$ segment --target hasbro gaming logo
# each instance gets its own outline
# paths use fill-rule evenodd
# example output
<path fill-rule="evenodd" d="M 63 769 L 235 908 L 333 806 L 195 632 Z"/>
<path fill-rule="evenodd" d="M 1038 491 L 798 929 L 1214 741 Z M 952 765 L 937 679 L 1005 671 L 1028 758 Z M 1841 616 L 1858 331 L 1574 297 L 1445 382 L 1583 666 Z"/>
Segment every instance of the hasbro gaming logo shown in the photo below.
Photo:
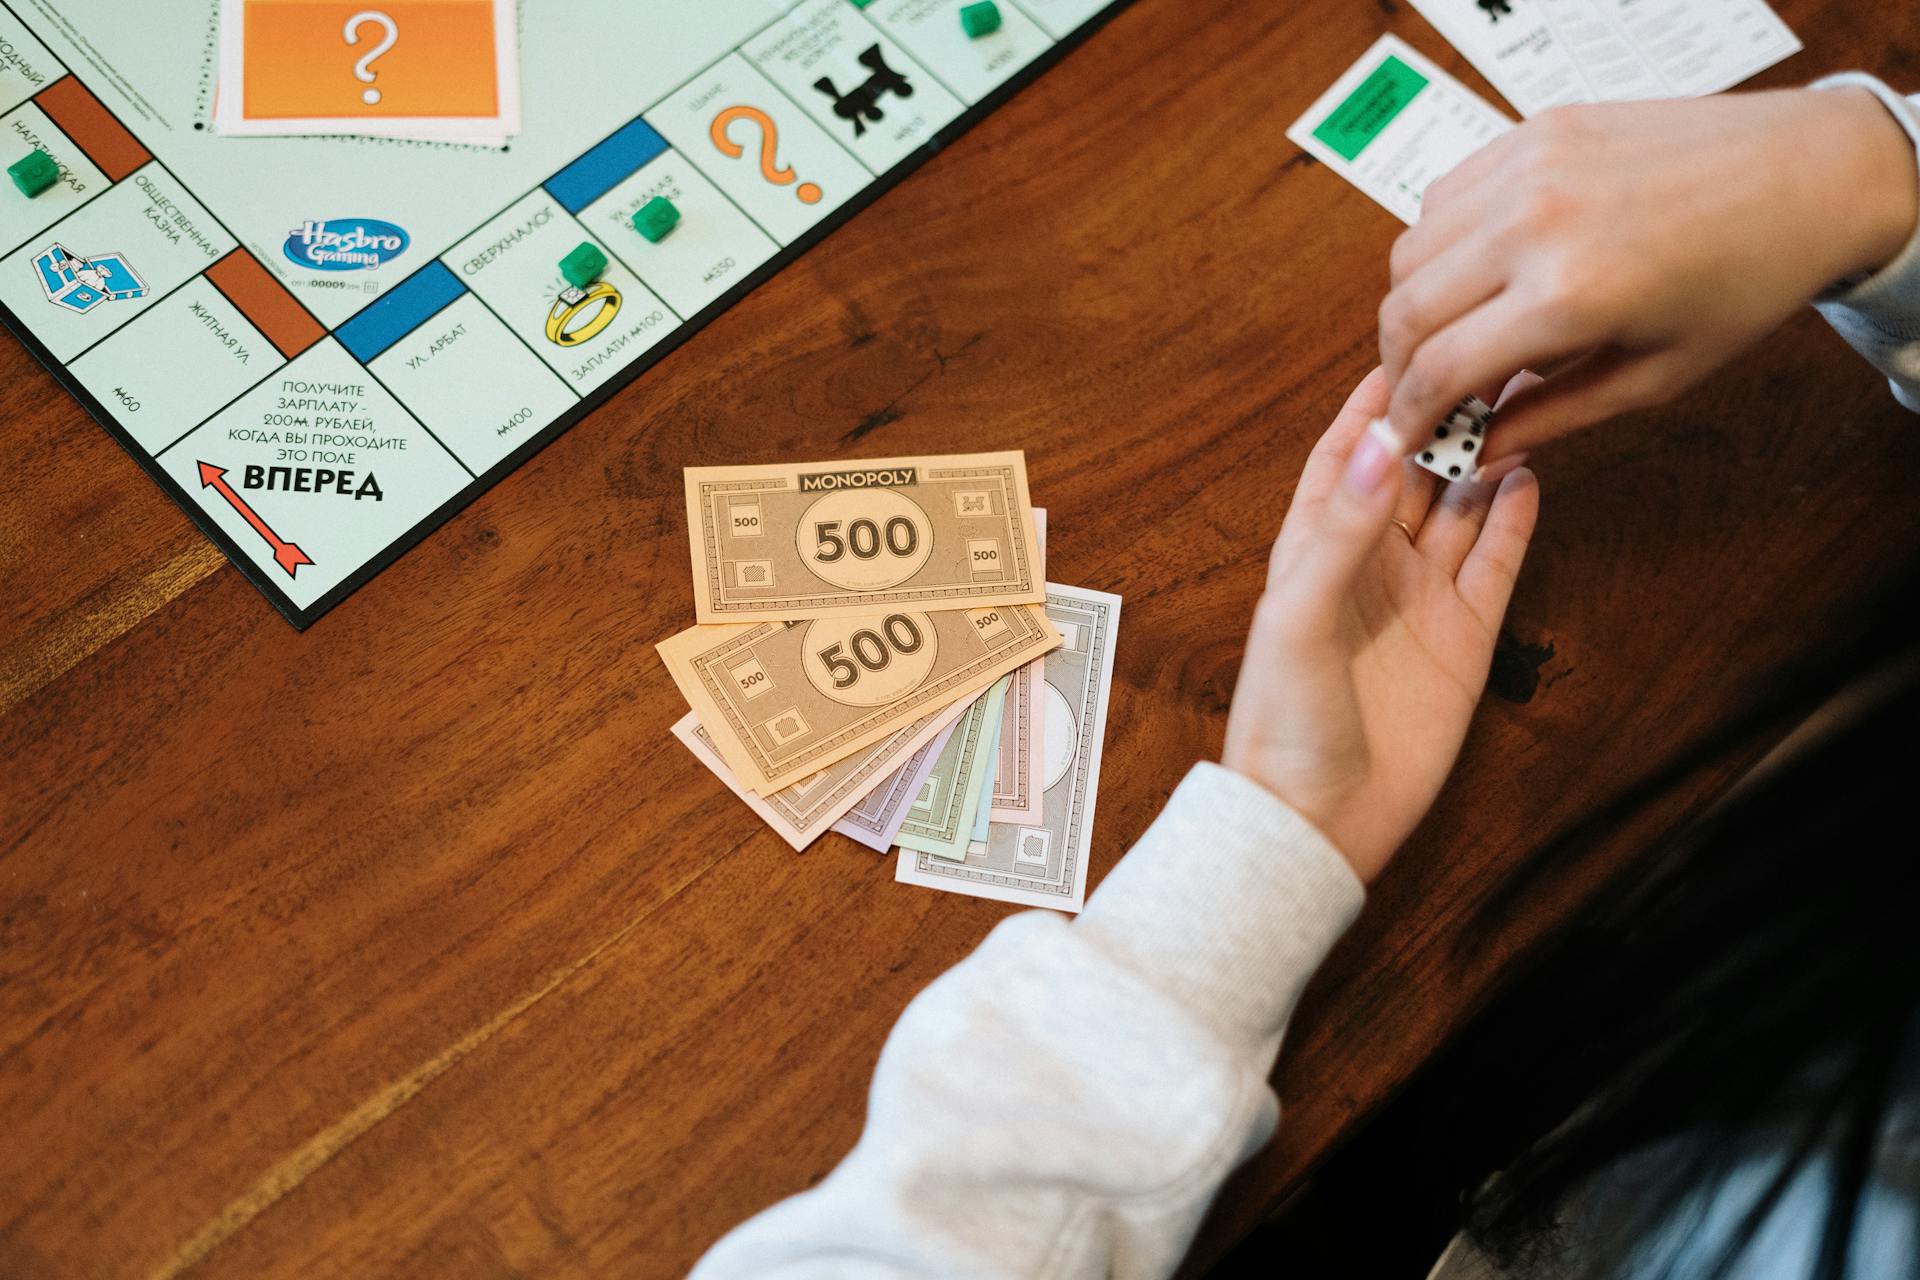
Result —
<path fill-rule="evenodd" d="M 309 220 L 290 233 L 284 245 L 284 254 L 297 265 L 323 271 L 371 270 L 401 254 L 411 242 L 403 228 L 388 222 L 370 219 L 345 218 L 322 221 Z"/>

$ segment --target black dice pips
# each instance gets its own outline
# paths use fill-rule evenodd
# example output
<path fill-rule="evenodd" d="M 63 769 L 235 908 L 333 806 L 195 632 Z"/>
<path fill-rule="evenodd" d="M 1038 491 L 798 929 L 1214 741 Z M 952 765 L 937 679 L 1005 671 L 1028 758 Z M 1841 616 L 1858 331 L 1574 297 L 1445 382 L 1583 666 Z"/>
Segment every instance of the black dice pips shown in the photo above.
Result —
<path fill-rule="evenodd" d="M 1433 436 L 1414 453 L 1414 460 L 1419 466 L 1446 480 L 1471 479 L 1478 468 L 1478 457 L 1484 446 L 1485 434 L 1493 421 L 1494 410 L 1477 396 L 1469 395 L 1458 404 L 1434 431 Z"/>

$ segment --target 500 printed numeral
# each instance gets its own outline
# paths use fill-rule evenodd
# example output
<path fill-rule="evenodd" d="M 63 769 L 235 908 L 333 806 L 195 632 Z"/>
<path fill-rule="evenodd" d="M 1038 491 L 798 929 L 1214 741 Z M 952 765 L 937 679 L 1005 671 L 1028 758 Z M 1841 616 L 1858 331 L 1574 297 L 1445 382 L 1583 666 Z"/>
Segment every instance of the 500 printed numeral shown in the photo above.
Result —
<path fill-rule="evenodd" d="M 878 629 L 859 629 L 844 642 L 837 642 L 816 654 L 832 676 L 835 689 L 847 689 L 859 682 L 863 671 L 880 672 L 890 665 L 896 653 L 905 655 L 917 652 L 925 642 L 917 622 L 905 615 L 893 614 L 885 618 Z"/>
<path fill-rule="evenodd" d="M 856 519 L 846 524 L 843 536 L 841 521 L 822 521 L 815 524 L 816 542 L 815 558 L 822 563 L 836 562 L 851 554 L 855 559 L 867 560 L 878 558 L 884 541 L 885 549 L 894 556 L 904 558 L 913 554 L 918 548 L 919 532 L 911 519 L 896 515 L 885 522 L 884 530 L 871 519 Z"/>

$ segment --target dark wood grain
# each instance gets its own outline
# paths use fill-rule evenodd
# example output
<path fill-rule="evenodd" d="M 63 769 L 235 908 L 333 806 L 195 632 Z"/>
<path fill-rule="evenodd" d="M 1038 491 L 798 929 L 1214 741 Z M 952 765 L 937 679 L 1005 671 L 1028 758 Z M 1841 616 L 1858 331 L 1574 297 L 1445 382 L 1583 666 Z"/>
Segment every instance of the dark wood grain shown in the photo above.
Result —
<path fill-rule="evenodd" d="M 682 707 L 650 646 L 691 621 L 679 473 L 686 464 L 1023 447 L 1050 521 L 1050 575 L 1127 598 L 1094 853 L 1096 879 L 1143 829 L 1190 762 L 1216 751 L 1264 556 L 1308 445 L 1373 360 L 1373 315 L 1396 222 L 1285 142 L 1282 128 L 1384 28 L 1486 89 L 1411 11 L 1326 0 L 1207 7 L 1142 0 L 1057 68 L 302 635 L 290 629 L 13 341 L 0 342 L 0 573 L 0 1276 L 675 1276 L 734 1221 L 822 1177 L 854 1139 L 876 1050 L 905 1001 L 977 943 L 1007 907 L 893 885 L 891 863 L 834 836 L 793 856 L 666 735 Z M 1195 1256 L 1214 1257 L 1418 1068 L 1581 899 L 1618 872 L 1648 833 L 1706 802 L 1746 760 L 1736 752 L 1596 855 L 1541 880 L 1492 939 L 1463 948 L 1467 920 L 1549 834 L 1726 717 L 1919 540 L 1911 505 L 1920 434 L 1868 371 L 1810 314 L 1675 407 L 1542 453 L 1545 521 L 1510 621 L 1517 642 L 1553 651 L 1529 702 L 1487 701 L 1454 784 L 1316 983 L 1282 1057 L 1283 1134 L 1228 1187 Z M 1920 9 L 1790 0 L 1779 7 L 1810 48 L 1760 81 L 1788 85 L 1849 65 L 1920 85 Z"/>

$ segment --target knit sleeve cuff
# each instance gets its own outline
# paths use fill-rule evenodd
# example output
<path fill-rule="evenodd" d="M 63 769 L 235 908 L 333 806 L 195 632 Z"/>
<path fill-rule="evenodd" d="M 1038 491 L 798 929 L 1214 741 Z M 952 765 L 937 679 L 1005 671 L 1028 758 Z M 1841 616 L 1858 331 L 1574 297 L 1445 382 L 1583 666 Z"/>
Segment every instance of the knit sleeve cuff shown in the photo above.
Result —
<path fill-rule="evenodd" d="M 1094 893 L 1074 927 L 1088 942 L 1145 975 L 1230 1034 L 1266 1037 L 1279 1034 L 1309 978 L 1359 912 L 1365 898 L 1362 885 L 1338 850 L 1303 817 L 1258 784 L 1218 765 L 1200 763 L 1187 775 L 1155 822 Z"/>

